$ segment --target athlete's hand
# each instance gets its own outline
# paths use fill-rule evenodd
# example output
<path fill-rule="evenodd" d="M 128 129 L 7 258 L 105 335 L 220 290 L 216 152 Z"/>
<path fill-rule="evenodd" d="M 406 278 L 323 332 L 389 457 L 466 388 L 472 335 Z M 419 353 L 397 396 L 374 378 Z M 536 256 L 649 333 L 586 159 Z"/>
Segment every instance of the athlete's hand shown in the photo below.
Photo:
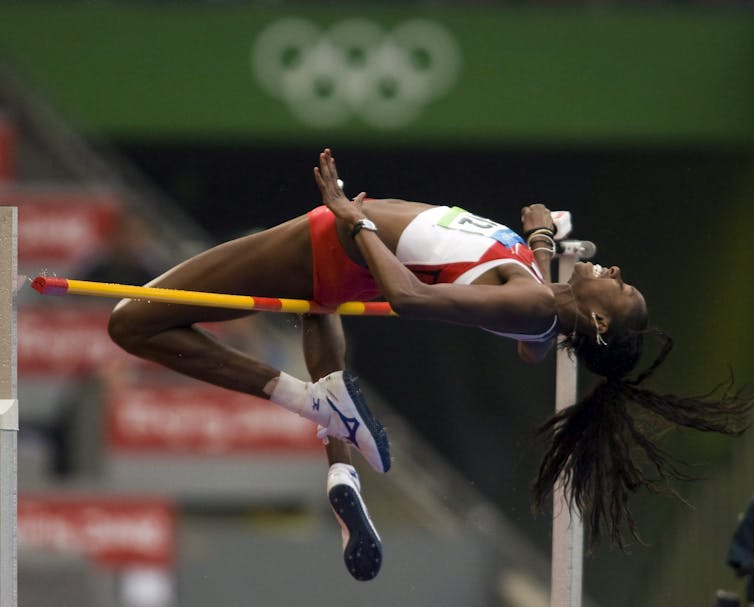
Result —
<path fill-rule="evenodd" d="M 524 232 L 538 228 L 548 228 L 554 231 L 554 223 L 550 211 L 545 205 L 537 203 L 529 206 L 524 206 L 521 210 L 522 231 Z"/>
<path fill-rule="evenodd" d="M 342 188 L 338 183 L 338 176 L 334 158 L 330 149 L 326 148 L 319 156 L 319 166 L 314 168 L 314 177 L 321 194 L 323 203 L 332 211 L 337 218 L 343 220 L 350 228 L 357 221 L 365 217 L 362 208 L 363 201 L 366 194 L 362 192 L 355 197 L 352 201 L 347 198 Z"/>

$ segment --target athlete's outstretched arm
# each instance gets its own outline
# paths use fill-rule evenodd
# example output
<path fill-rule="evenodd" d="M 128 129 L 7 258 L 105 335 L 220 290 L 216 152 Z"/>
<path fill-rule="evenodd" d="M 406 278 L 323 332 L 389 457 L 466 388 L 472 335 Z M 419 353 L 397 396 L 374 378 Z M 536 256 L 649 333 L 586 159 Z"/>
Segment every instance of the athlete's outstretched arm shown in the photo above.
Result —
<path fill-rule="evenodd" d="M 398 314 L 405 317 L 431 319 L 482 327 L 501 332 L 537 332 L 542 330 L 543 319 L 551 317 L 551 292 L 530 280 L 512 280 L 504 286 L 439 284 L 427 285 L 414 276 L 382 241 L 377 233 L 362 229 L 355 237 L 356 244 L 385 297 Z M 327 149 L 320 154 L 319 166 L 314 169 L 315 180 L 322 194 L 324 204 L 351 230 L 358 221 L 366 218 L 361 208 L 365 194 L 361 193 L 352 201 L 348 200 L 337 182 L 337 172 L 331 152 Z"/>

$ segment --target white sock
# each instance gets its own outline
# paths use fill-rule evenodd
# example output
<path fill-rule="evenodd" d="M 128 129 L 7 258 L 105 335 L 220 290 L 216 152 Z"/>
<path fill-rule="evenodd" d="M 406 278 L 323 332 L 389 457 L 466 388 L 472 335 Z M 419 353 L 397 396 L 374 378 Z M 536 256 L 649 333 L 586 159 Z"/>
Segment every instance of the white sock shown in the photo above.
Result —
<path fill-rule="evenodd" d="M 308 389 L 311 384 L 298 379 L 284 372 L 281 372 L 276 385 L 269 397 L 270 401 L 283 407 L 288 410 L 319 424 L 325 425 L 328 420 L 324 419 L 327 414 L 326 410 L 319 410 L 313 407 L 311 401 L 312 400 Z"/>

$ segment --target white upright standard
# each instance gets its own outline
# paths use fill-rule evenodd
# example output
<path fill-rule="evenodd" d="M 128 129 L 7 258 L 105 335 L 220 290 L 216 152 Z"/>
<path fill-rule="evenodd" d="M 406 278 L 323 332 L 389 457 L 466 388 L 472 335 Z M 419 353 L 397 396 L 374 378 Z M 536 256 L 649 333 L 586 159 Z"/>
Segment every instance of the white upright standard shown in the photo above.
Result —
<path fill-rule="evenodd" d="M 575 508 L 571 508 L 568 498 L 569 487 L 558 485 L 553 492 L 553 530 L 551 576 L 550 607 L 582 607 L 583 548 L 583 526 L 581 518 Z M 566 350 L 558 349 L 556 356 L 556 411 L 560 411 L 576 402 L 577 394 L 577 363 L 575 357 L 571 357 Z M 561 252 L 558 257 L 558 282 L 565 282 L 571 277 L 575 263 L 580 259 L 591 257 L 597 248 L 590 242 L 564 240 L 559 244 Z"/>
<path fill-rule="evenodd" d="M 0 607 L 17 607 L 17 444 L 18 422 L 17 380 L 17 344 L 15 295 L 17 284 L 17 207 L 0 207 Z"/>

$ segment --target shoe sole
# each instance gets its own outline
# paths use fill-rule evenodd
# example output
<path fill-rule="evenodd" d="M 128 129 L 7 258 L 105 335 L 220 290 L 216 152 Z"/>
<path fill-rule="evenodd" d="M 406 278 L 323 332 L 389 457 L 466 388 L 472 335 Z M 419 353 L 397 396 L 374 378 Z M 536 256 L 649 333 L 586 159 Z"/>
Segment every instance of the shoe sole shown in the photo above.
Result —
<path fill-rule="evenodd" d="M 361 499 L 355 489 L 346 484 L 339 484 L 330 489 L 328 496 L 331 505 L 336 515 L 349 531 L 349 539 L 343 553 L 344 562 L 351 575 L 358 581 L 367 581 L 376 577 L 380 570 L 382 562 L 382 545 L 362 505 Z"/>
<path fill-rule="evenodd" d="M 344 370 L 342 377 L 348 393 L 354 404 L 364 424 L 375 442 L 382 465 L 382 473 L 386 472 L 391 468 L 391 463 L 389 445 L 387 434 L 383 426 L 372 413 L 368 407 L 361 388 L 354 378 L 348 371 Z"/>

